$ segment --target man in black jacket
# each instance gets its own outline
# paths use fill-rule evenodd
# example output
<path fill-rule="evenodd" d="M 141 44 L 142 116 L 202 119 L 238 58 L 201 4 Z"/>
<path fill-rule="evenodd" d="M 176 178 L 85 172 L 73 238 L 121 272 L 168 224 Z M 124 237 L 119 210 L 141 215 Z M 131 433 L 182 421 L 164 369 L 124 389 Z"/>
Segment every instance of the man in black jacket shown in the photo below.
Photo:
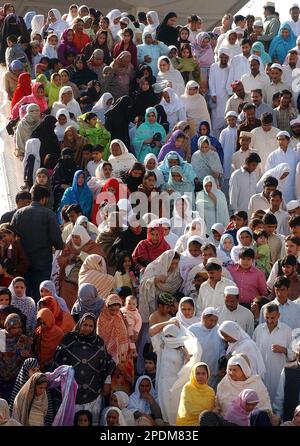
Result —
<path fill-rule="evenodd" d="M 42 281 L 50 279 L 52 266 L 52 247 L 58 250 L 63 249 L 63 243 L 59 226 L 54 212 L 46 207 L 48 201 L 51 193 L 44 187 L 36 184 L 32 189 L 32 203 L 24 208 L 18 210 L 14 215 L 11 224 L 21 237 L 22 244 L 30 262 L 30 268 L 25 278 L 27 285 L 27 294 L 33 297 L 37 302 L 39 299 L 39 286 Z"/>

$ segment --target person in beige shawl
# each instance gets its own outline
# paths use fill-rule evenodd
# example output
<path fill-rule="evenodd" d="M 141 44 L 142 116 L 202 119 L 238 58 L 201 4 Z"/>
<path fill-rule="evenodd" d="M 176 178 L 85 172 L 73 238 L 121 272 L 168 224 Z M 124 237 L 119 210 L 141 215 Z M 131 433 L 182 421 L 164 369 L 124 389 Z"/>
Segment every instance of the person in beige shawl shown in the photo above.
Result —
<path fill-rule="evenodd" d="M 48 400 L 46 390 L 48 386 L 48 381 L 46 375 L 37 371 L 31 376 L 18 393 L 14 401 L 13 408 L 12 417 L 24 426 L 44 426 L 44 419 L 48 410 Z"/>
<path fill-rule="evenodd" d="M 106 258 L 107 269 L 110 274 L 115 274 L 116 270 L 117 261 L 115 253 L 116 246 L 114 244 L 123 230 L 122 221 L 121 215 L 117 212 L 110 212 L 107 223 L 107 227 L 102 230 L 96 240 L 96 242 L 101 248 L 103 253 L 102 255 Z"/>
<path fill-rule="evenodd" d="M 103 257 L 99 255 L 93 254 L 87 257 L 83 263 L 80 269 L 79 274 L 79 286 L 85 283 L 93 284 L 97 288 L 98 295 L 104 299 L 112 292 L 114 285 L 114 277 L 108 274 L 105 261 Z"/>
<path fill-rule="evenodd" d="M 103 251 L 101 247 L 92 240 L 86 229 L 82 225 L 74 226 L 70 236 L 67 239 L 66 244 L 64 248 L 57 257 L 57 261 L 60 269 L 60 293 L 64 298 L 70 311 L 76 300 L 78 288 L 78 276 L 80 267 L 88 256 L 88 255 L 93 254 L 103 255 Z"/>
<path fill-rule="evenodd" d="M 1 398 L 0 401 L 0 427 L 5 426 L 21 426 L 21 423 L 20 423 L 12 418 L 11 419 L 9 408 L 7 401 Z"/>
<path fill-rule="evenodd" d="M 234 399 L 238 397 L 239 393 L 245 389 L 250 389 L 256 391 L 260 398 L 256 409 L 267 410 L 272 410 L 271 407 L 270 398 L 267 390 L 259 375 L 253 375 L 250 367 L 250 363 L 246 355 L 239 353 L 230 358 L 227 364 L 227 373 L 218 385 L 217 387 L 216 400 L 216 408 L 218 413 L 222 416 L 224 416 Z"/>

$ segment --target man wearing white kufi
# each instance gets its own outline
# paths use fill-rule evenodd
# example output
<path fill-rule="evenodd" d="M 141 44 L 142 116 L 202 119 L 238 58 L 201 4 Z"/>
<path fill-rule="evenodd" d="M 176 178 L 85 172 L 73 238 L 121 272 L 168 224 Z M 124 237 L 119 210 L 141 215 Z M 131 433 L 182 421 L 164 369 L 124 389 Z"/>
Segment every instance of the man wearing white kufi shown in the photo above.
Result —
<path fill-rule="evenodd" d="M 233 355 L 239 353 L 245 354 L 249 358 L 252 374 L 258 374 L 263 380 L 266 370 L 265 365 L 260 351 L 255 343 L 243 329 L 236 322 L 230 321 L 224 321 L 219 327 L 218 331 L 221 338 L 225 340 L 228 344 L 226 355 L 230 354 Z"/>
<path fill-rule="evenodd" d="M 219 62 L 213 63 L 210 68 L 209 81 L 209 91 L 211 96 L 212 102 L 212 128 L 214 132 L 215 136 L 219 136 L 221 130 L 225 125 L 225 120 L 224 120 L 226 104 L 228 98 L 228 94 L 226 88 L 229 72 L 229 68 L 228 63 L 230 55 L 230 52 L 228 48 L 221 47 L 218 52 L 219 58 Z"/>
<path fill-rule="evenodd" d="M 291 420 L 293 416 L 293 412 L 295 408 L 300 402 L 300 341 L 296 339 L 292 343 L 292 347 L 294 351 L 296 356 L 296 360 L 292 362 L 286 364 L 284 368 L 282 369 L 280 377 L 276 395 L 273 405 L 273 409 L 276 414 L 280 416 L 283 421 Z M 294 337 L 294 330 L 293 335 Z"/>
<path fill-rule="evenodd" d="M 275 398 L 281 371 L 287 361 L 292 361 L 295 356 L 291 348 L 292 334 L 292 329 L 286 324 L 279 322 L 280 313 L 279 312 L 279 307 L 271 302 L 264 306 L 264 315 L 266 322 L 262 324 L 259 324 L 254 333 L 253 338 L 261 352 L 266 368 L 266 373 L 264 379 L 265 384 L 268 390 L 270 397 L 272 403 Z"/>
<path fill-rule="evenodd" d="M 242 329 L 251 337 L 252 337 L 254 329 L 254 317 L 251 311 L 243 306 L 239 305 L 239 291 L 238 287 L 234 286 L 227 286 L 224 291 L 224 305 L 218 309 L 219 313 L 219 323 L 222 323 L 224 321 L 233 321 L 239 324 Z"/>
<path fill-rule="evenodd" d="M 260 71 L 261 59 L 257 55 L 252 55 L 248 58 L 250 66 L 250 72 L 242 76 L 241 81 L 243 83 L 246 93 L 250 93 L 251 90 L 260 89 L 264 92 L 266 87 L 270 84 L 269 78 L 264 72 Z"/>
<path fill-rule="evenodd" d="M 231 59 L 229 70 L 229 74 L 226 87 L 229 95 L 233 93 L 231 85 L 234 81 L 241 79 L 242 76 L 250 72 L 249 58 L 251 55 L 251 47 L 250 43 L 247 39 L 243 39 L 241 45 L 242 53 L 235 56 Z M 260 66 L 260 69 L 263 70 L 263 66 Z"/>

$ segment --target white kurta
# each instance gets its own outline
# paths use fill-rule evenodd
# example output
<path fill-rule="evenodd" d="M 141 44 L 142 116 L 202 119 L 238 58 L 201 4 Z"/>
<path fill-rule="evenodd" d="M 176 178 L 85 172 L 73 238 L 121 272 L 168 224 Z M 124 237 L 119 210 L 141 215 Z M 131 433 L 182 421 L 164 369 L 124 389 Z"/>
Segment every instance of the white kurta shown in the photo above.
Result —
<path fill-rule="evenodd" d="M 248 58 L 243 55 L 244 54 L 240 54 L 235 56 L 234 56 L 230 63 L 229 74 L 226 86 L 227 92 L 230 96 L 233 92 L 232 91 L 231 85 L 234 81 L 238 80 L 242 79 L 241 78 L 244 74 L 248 74 L 250 71 L 250 66 Z"/>
<path fill-rule="evenodd" d="M 229 192 L 230 202 L 230 206 L 233 211 L 237 211 L 242 210 L 247 212 L 249 203 L 251 196 L 256 193 L 256 184 L 258 180 L 257 175 L 255 171 L 250 174 L 242 167 L 241 168 L 232 173 L 229 184 L 230 184 Z"/>
<path fill-rule="evenodd" d="M 268 170 L 277 166 L 281 163 L 287 163 L 290 168 L 290 172 L 285 181 L 283 188 L 283 196 L 286 203 L 290 201 L 295 199 L 295 177 L 296 167 L 300 159 L 300 154 L 289 147 L 286 151 L 279 148 L 274 151 L 268 156 L 265 167 L 265 170 Z"/>
<path fill-rule="evenodd" d="M 269 206 L 269 201 L 263 195 L 263 193 L 259 193 L 252 196 L 251 197 L 249 202 L 248 211 L 248 216 L 250 220 L 252 214 L 258 210 L 263 210 Z"/>
<path fill-rule="evenodd" d="M 205 281 L 200 287 L 198 300 L 197 305 L 199 312 L 202 312 L 205 308 L 210 307 L 218 308 L 224 305 L 224 290 L 226 286 L 235 286 L 235 283 L 229 279 L 222 277 L 221 276 L 221 280 L 216 284 L 215 289 L 210 285 L 209 280 Z"/>
<path fill-rule="evenodd" d="M 255 89 L 261 89 L 264 95 L 265 88 L 270 84 L 270 80 L 268 76 L 264 73 L 260 72 L 255 78 L 251 73 L 245 74 L 242 76 L 241 81 L 243 84 L 245 91 L 248 93 Z"/>
<path fill-rule="evenodd" d="M 211 96 L 216 96 L 217 100 L 215 108 L 212 108 L 212 127 L 214 131 L 218 131 L 224 127 L 225 121 L 224 117 L 225 115 L 225 110 L 228 97 L 226 86 L 229 73 L 229 67 L 221 68 L 218 62 L 211 65 L 209 75 L 209 91 Z"/>
<path fill-rule="evenodd" d="M 260 155 L 261 161 L 262 171 L 265 172 L 265 165 L 269 154 L 276 150 L 278 146 L 278 142 L 276 137 L 279 131 L 279 129 L 273 126 L 269 132 L 264 131 L 262 127 L 259 127 L 251 131 L 252 138 L 251 139 L 251 145 L 253 149 Z"/>
<path fill-rule="evenodd" d="M 232 321 L 238 323 L 243 330 L 251 337 L 252 337 L 254 329 L 254 317 L 251 311 L 244 307 L 240 305 L 238 305 L 236 310 L 231 311 L 224 305 L 219 308 L 219 316 L 218 323 L 220 324 L 224 321 Z"/>
<path fill-rule="evenodd" d="M 232 157 L 236 150 L 237 134 L 237 127 L 232 128 L 228 126 L 222 130 L 220 136 L 219 141 L 223 148 L 224 158 L 223 166 L 224 172 L 224 179 L 229 179 L 231 175 L 232 171 L 231 165 Z"/>
<path fill-rule="evenodd" d="M 288 359 L 290 361 L 294 359 L 294 354 L 290 347 L 292 339 L 292 329 L 285 324 L 278 322 L 278 325 L 270 332 L 266 323 L 260 325 L 254 330 L 253 339 L 260 349 L 266 368 L 266 372 L 264 378 L 264 382 L 270 395 L 271 403 L 273 403 L 276 393 L 281 372 Z M 288 354 L 280 353 L 276 353 L 272 351 L 272 344 L 276 344 L 284 347 L 288 349 Z"/>

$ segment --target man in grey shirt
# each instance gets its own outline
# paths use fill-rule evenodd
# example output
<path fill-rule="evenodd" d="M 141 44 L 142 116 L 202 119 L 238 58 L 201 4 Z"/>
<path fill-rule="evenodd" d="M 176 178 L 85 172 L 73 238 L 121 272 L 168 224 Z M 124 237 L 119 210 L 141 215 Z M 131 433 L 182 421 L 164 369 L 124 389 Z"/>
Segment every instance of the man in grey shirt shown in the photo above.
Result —
<path fill-rule="evenodd" d="M 11 224 L 21 237 L 22 244 L 30 262 L 30 268 L 25 278 L 27 286 L 27 294 L 33 297 L 37 303 L 39 299 L 39 286 L 42 281 L 50 279 L 52 266 L 52 247 L 58 250 L 63 249 L 63 243 L 59 226 L 54 212 L 46 207 L 48 201 L 51 193 L 45 187 L 38 185 L 34 185 L 31 192 L 32 200 L 30 205 L 18 210 L 14 215 Z"/>

